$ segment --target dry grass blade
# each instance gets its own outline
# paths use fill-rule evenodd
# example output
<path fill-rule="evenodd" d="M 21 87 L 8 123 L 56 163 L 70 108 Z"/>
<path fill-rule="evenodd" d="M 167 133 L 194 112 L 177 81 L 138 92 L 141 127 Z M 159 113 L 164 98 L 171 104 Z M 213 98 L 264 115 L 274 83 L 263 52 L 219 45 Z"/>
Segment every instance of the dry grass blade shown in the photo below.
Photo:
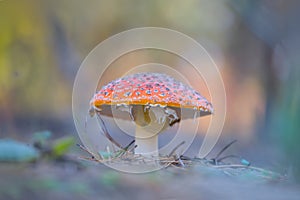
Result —
<path fill-rule="evenodd" d="M 89 150 L 82 145 L 78 144 L 77 145 L 78 147 L 90 155 L 92 157 L 82 157 L 82 156 L 78 158 L 80 158 L 86 160 L 94 161 L 98 162 L 102 162 L 102 160 L 97 159 L 97 156 L 96 156 Z"/>
<path fill-rule="evenodd" d="M 98 113 L 97 112 L 97 116 L 101 123 L 101 128 L 103 132 L 107 139 L 111 142 L 116 146 L 119 147 L 119 148 L 124 150 L 124 148 L 117 142 L 112 138 L 108 131 L 102 118 L 101 119 L 101 115 Z"/>
<path fill-rule="evenodd" d="M 184 144 L 185 144 L 185 141 L 183 141 L 177 145 L 169 154 L 168 156 L 171 157 L 175 152 L 178 148 Z"/>
<path fill-rule="evenodd" d="M 226 145 L 217 155 L 214 159 L 217 160 L 218 160 L 218 159 L 226 149 L 227 149 L 233 144 L 236 142 L 237 142 L 237 140 L 233 140 L 233 141 Z"/>

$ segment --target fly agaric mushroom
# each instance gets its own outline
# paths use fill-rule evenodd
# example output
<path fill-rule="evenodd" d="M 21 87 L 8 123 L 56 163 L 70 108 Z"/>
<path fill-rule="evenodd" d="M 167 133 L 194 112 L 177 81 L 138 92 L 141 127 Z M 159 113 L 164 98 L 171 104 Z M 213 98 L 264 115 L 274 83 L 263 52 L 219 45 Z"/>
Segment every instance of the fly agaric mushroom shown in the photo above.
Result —
<path fill-rule="evenodd" d="M 136 123 L 135 139 L 135 143 L 137 146 L 135 150 L 135 154 L 150 155 L 158 156 L 158 133 L 180 121 L 181 117 L 180 109 L 187 109 L 198 113 L 202 116 L 211 114 L 213 110 L 212 104 L 209 102 L 196 91 L 190 87 L 165 74 L 155 73 L 137 73 L 120 78 L 113 81 L 104 86 L 97 92 L 94 95 L 90 102 L 91 106 L 90 113 L 92 114 L 96 113 L 108 116 L 113 116 L 112 109 L 113 107 L 128 111 L 131 118 Z"/>

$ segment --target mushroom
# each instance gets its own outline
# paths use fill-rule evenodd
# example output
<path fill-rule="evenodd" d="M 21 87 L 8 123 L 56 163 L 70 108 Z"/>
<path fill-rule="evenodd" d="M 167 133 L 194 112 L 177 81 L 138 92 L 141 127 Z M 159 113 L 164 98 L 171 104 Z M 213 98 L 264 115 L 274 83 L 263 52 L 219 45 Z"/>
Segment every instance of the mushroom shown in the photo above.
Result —
<path fill-rule="evenodd" d="M 126 76 L 112 81 L 96 92 L 90 102 L 91 107 L 90 111 L 91 115 L 95 113 L 107 116 L 113 116 L 112 108 L 115 108 L 129 112 L 130 118 L 134 121 L 136 126 L 135 135 L 135 143 L 137 146 L 135 150 L 135 154 L 141 154 L 145 156 L 150 155 L 158 156 L 158 134 L 167 128 L 180 121 L 181 117 L 181 109 L 186 109 L 202 116 L 209 115 L 214 111 L 211 103 L 203 97 L 195 90 L 183 83 L 165 74 L 146 72 L 148 73 L 139 73 Z"/>

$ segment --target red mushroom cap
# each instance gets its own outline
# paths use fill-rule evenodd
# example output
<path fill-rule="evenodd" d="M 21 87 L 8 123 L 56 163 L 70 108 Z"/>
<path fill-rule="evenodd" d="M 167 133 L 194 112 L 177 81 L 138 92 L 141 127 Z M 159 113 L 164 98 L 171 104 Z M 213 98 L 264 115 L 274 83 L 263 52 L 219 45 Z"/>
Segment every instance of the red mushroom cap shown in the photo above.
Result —
<path fill-rule="evenodd" d="M 95 110 L 102 110 L 102 106 L 121 105 L 119 104 L 132 105 L 158 105 L 162 107 L 183 108 L 201 111 L 201 116 L 213 113 L 213 109 L 212 104 L 195 90 L 183 83 L 165 74 L 155 73 L 139 73 L 126 76 L 115 80 L 102 87 L 93 97 L 90 103 Z"/>

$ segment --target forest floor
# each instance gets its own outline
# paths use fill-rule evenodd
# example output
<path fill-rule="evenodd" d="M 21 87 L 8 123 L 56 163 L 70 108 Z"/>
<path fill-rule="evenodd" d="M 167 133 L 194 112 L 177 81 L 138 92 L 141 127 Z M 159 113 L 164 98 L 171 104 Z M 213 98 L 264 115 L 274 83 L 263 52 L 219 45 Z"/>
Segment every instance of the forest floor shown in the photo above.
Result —
<path fill-rule="evenodd" d="M 298 200 L 300 195 L 300 186 L 289 181 L 278 177 L 266 177 L 270 174 L 262 173 L 258 176 L 253 176 L 253 173 L 248 173 L 244 176 L 237 176 L 232 172 L 238 169 L 227 170 L 204 166 L 200 163 L 195 163 L 189 166 L 181 167 L 171 165 L 167 168 L 154 172 L 142 174 L 132 174 L 119 172 L 108 167 L 103 164 L 96 163 L 92 161 L 55 161 L 43 160 L 33 163 L 24 163 L 20 164 L 6 163 L 0 165 L 0 199 L 73 199 L 167 199 L 221 199 L 225 200 L 238 199 L 267 199 Z"/>
<path fill-rule="evenodd" d="M 150 199 L 162 199 L 166 200 L 177 199 L 221 199 L 225 200 L 240 199 L 248 200 L 246 199 L 299 200 L 300 194 L 300 184 L 293 181 L 283 175 L 256 167 L 245 160 L 235 165 L 223 165 L 229 163 L 212 163 L 211 160 L 201 160 L 192 158 L 188 159 L 183 157 L 161 169 L 153 172 L 138 174 L 126 173 L 115 170 L 101 163 L 80 158 L 81 156 L 91 156 L 83 151 L 73 143 L 70 149 L 60 157 L 48 156 L 40 157 L 33 162 L 0 162 L 0 199 L 6 200 L 33 199 L 43 199 L 47 200 L 60 199 L 72 200 L 81 199 Z M 47 152 L 56 145 L 67 150 L 66 146 L 71 144 L 69 139 L 60 139 L 48 142 L 47 138 L 51 135 L 47 130 L 31 137 L 43 143 L 45 147 L 43 151 Z M 225 145 L 221 145 L 216 148 L 218 153 Z M 0 156 L 5 157 L 6 153 L 0 152 Z"/>

